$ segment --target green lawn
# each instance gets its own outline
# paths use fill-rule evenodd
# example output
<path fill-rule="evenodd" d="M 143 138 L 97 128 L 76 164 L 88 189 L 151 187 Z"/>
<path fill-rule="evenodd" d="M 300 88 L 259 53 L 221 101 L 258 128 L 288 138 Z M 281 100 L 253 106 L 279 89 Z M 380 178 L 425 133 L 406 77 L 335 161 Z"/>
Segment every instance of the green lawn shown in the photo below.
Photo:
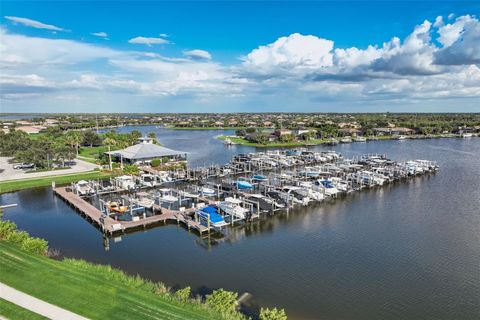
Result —
<path fill-rule="evenodd" d="M 96 147 L 81 147 L 79 151 L 79 155 L 86 158 L 90 158 L 97 159 L 99 156 L 101 154 L 108 151 L 108 147 L 104 146 L 100 146 Z"/>
<path fill-rule="evenodd" d="M 46 318 L 16 305 L 6 300 L 0 299 L 0 315 L 10 320 L 43 320 L 48 318 Z"/>
<path fill-rule="evenodd" d="M 50 186 L 54 180 L 57 185 L 66 184 L 80 180 L 99 179 L 103 179 L 111 177 L 113 174 L 104 172 L 96 171 L 90 171 L 90 172 L 74 174 L 61 175 L 38 178 L 32 178 L 17 180 L 13 180 L 2 182 L 0 182 L 0 194 L 8 192 L 37 187 Z"/>
<path fill-rule="evenodd" d="M 97 319 L 223 319 L 220 315 L 208 310 L 205 306 L 189 302 L 184 303 L 166 294 L 156 294 L 132 283 L 128 285 L 103 270 L 97 269 L 93 266 L 89 267 L 82 263 L 77 263 L 72 260 L 59 261 L 40 256 L 35 256 L 22 251 L 15 245 L 0 240 L 0 280 L 7 285 L 45 301 L 88 318 Z"/>

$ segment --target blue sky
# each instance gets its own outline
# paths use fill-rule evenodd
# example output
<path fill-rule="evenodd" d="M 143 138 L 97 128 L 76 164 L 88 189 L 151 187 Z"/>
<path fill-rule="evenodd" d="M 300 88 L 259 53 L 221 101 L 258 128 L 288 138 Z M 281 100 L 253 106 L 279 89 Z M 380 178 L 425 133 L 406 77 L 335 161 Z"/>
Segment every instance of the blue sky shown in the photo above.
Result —
<path fill-rule="evenodd" d="M 422 112 L 440 111 L 455 112 L 480 111 L 480 26 L 478 20 L 480 4 L 474 1 L 463 2 L 435 1 L 376 2 L 348 1 L 324 2 L 253 1 L 241 2 L 167 2 L 155 1 L 143 2 L 1 1 L 0 94 L 2 112 L 57 112 L 61 111 L 94 112 L 100 111 L 133 112 L 222 112 L 237 111 L 372 112 L 395 111 Z"/>

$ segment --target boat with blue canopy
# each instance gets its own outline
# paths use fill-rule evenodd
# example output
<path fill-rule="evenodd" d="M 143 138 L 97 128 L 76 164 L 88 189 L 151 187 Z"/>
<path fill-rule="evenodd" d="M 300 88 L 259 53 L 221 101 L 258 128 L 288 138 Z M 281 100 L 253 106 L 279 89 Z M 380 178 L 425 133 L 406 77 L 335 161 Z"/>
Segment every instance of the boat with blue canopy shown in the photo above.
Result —
<path fill-rule="evenodd" d="M 224 219 L 218 212 L 217 208 L 214 206 L 209 206 L 205 207 L 198 211 L 197 212 L 198 216 L 199 215 L 200 219 L 206 222 L 210 221 L 211 224 L 215 227 L 221 227 L 227 225 L 227 224 Z"/>

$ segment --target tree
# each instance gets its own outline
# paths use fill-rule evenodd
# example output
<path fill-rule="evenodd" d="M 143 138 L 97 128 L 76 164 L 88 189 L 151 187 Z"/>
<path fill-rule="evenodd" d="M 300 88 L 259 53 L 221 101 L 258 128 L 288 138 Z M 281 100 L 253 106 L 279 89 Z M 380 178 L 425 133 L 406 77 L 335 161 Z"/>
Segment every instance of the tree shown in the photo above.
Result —
<path fill-rule="evenodd" d="M 240 136 L 238 137 L 244 136 L 246 135 L 246 131 L 243 129 L 239 129 L 237 130 L 236 131 L 236 136 Z"/>
<path fill-rule="evenodd" d="M 136 140 L 142 137 L 142 133 L 141 132 L 137 130 L 132 130 L 134 131 L 131 131 L 130 135 Z"/>
<path fill-rule="evenodd" d="M 287 320 L 287 316 L 284 310 L 275 308 L 271 309 L 265 308 L 261 308 L 259 319 L 262 320 Z"/>
<path fill-rule="evenodd" d="M 256 128 L 252 127 L 250 127 L 246 129 L 246 133 L 253 133 L 257 131 Z"/>
<path fill-rule="evenodd" d="M 55 145 L 53 149 L 53 157 L 59 162 L 61 162 L 63 168 L 65 166 L 65 162 L 66 160 L 70 160 L 75 157 L 75 152 L 73 147 L 62 145 Z"/>
<path fill-rule="evenodd" d="M 238 305 L 238 301 L 237 300 L 238 294 L 233 292 L 223 290 L 222 288 L 218 290 L 214 290 L 212 294 L 206 296 L 205 304 L 215 310 L 224 314 L 236 314 L 236 309 Z"/>
<path fill-rule="evenodd" d="M 83 141 L 83 135 L 78 131 L 68 131 L 66 135 L 65 133 L 65 142 L 71 146 L 71 147 L 75 147 L 77 157 L 80 143 Z"/>
<path fill-rule="evenodd" d="M 101 141 L 100 137 L 92 130 L 88 130 L 87 132 L 86 130 L 83 136 L 83 143 L 84 145 L 88 145 L 91 147 L 93 147 L 95 145 L 100 145 Z"/>
<path fill-rule="evenodd" d="M 123 170 L 125 174 L 133 175 L 137 175 L 139 172 L 140 171 L 137 165 L 125 165 Z"/>
<path fill-rule="evenodd" d="M 155 132 L 149 132 L 147 135 L 148 137 L 152 139 L 156 139 L 157 137 Z"/>

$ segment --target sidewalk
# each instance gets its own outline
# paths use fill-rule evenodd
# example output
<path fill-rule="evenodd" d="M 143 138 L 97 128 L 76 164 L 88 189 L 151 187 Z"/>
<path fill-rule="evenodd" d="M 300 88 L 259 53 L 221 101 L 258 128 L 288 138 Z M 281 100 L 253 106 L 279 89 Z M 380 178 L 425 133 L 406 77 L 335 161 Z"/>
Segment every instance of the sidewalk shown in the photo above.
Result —
<path fill-rule="evenodd" d="M 8 286 L 0 282 L 0 298 L 4 299 L 17 305 L 21 307 L 53 320 L 85 320 L 88 319 L 81 316 L 51 304 L 38 299 Z"/>

